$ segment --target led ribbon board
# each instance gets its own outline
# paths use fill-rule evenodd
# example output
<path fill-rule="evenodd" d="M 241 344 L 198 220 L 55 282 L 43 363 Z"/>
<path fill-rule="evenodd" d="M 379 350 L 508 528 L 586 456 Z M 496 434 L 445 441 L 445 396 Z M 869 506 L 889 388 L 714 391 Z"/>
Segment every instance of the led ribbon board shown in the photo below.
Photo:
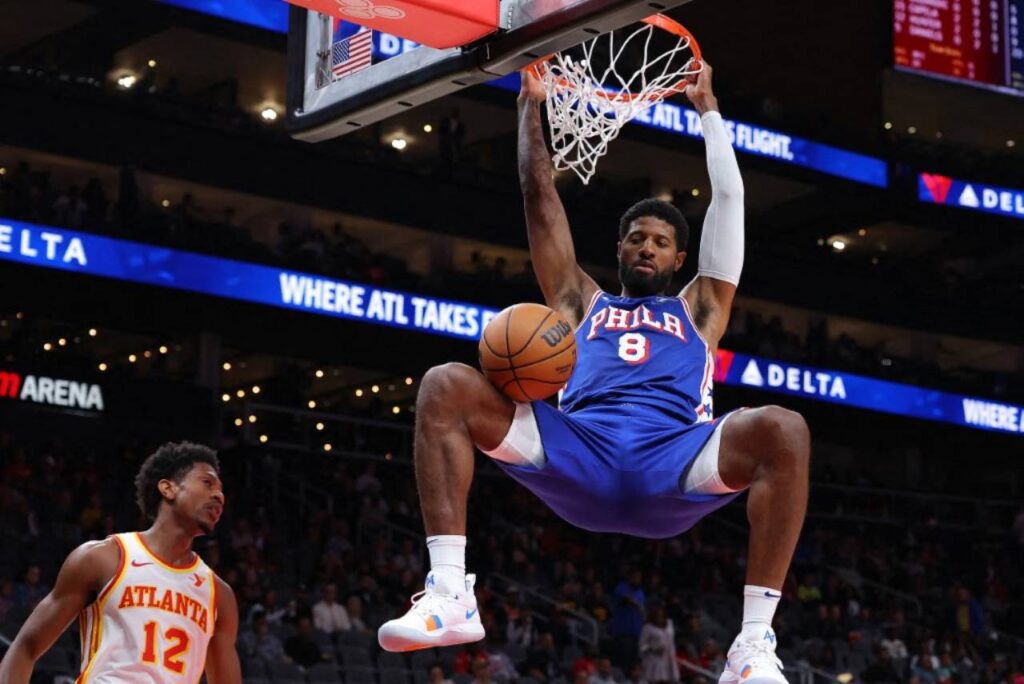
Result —
<path fill-rule="evenodd" d="M 10 262 L 175 289 L 444 336 L 475 342 L 497 311 L 474 304 L 407 293 L 282 269 L 21 222 L 0 219 L 0 261 Z M 839 372 L 790 364 L 719 350 L 714 382 L 755 388 L 840 405 L 1006 433 L 1024 433 L 1023 407 Z M 12 378 L 2 379 L 9 397 Z"/>
<path fill-rule="evenodd" d="M 815 368 L 770 360 L 719 350 L 716 357 L 715 382 L 756 388 L 803 398 L 904 416 L 954 424 L 960 426 L 1006 433 L 1024 434 L 1024 407 L 876 379 L 849 373 Z"/>
<path fill-rule="evenodd" d="M 1024 220 L 1024 190 L 1017 190 L 959 180 L 938 174 L 919 173 L 918 198 L 923 202 L 938 204 L 985 212 Z"/>

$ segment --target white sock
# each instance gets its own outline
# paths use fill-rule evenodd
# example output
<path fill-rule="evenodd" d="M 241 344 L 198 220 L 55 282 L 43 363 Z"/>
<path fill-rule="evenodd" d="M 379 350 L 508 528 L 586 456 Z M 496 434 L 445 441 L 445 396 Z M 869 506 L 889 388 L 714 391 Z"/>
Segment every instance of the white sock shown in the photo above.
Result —
<path fill-rule="evenodd" d="M 430 559 L 431 570 L 434 574 L 436 582 L 435 591 L 446 594 L 464 591 L 465 585 L 465 559 L 466 537 L 461 535 L 437 535 L 427 537 L 426 541 Z"/>
<path fill-rule="evenodd" d="M 751 638 L 762 639 L 767 631 L 771 629 L 771 623 L 781 596 L 781 591 L 772 588 L 753 585 L 744 585 L 744 604 L 741 634 Z"/>

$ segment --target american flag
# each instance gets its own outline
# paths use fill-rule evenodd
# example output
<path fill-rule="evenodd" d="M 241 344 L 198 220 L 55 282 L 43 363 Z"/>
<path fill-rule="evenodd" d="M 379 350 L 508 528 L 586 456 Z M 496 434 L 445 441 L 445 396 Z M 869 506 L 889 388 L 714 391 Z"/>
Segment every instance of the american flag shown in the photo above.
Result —
<path fill-rule="evenodd" d="M 372 30 L 366 27 L 359 26 L 335 19 L 335 29 L 333 33 L 332 56 L 331 62 L 333 75 L 335 79 L 342 77 L 365 68 L 371 65 L 372 49 Z"/>

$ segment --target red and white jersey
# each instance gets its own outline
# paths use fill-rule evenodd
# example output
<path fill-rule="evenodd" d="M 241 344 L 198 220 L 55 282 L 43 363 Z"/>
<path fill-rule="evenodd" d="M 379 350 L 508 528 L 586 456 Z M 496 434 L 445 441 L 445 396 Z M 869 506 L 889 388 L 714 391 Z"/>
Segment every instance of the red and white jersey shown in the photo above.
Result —
<path fill-rule="evenodd" d="M 126 682 L 145 684 L 185 684 L 198 682 L 204 672 L 207 647 L 215 628 L 217 591 L 215 574 L 197 555 L 190 567 L 178 568 L 168 565 L 150 551 L 138 532 L 113 535 L 122 552 L 118 571 L 93 602 L 79 615 L 83 660 L 78 681 L 84 684 Z"/>

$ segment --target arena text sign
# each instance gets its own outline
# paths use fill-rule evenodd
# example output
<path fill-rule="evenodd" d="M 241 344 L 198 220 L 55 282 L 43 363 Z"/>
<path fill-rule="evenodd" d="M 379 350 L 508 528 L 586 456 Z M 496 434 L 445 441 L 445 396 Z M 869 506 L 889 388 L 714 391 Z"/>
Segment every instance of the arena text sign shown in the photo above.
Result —
<path fill-rule="evenodd" d="M 102 388 L 96 384 L 33 374 L 23 374 L 7 370 L 0 370 L 0 398 L 50 405 L 62 408 L 101 412 L 105 409 Z"/>

